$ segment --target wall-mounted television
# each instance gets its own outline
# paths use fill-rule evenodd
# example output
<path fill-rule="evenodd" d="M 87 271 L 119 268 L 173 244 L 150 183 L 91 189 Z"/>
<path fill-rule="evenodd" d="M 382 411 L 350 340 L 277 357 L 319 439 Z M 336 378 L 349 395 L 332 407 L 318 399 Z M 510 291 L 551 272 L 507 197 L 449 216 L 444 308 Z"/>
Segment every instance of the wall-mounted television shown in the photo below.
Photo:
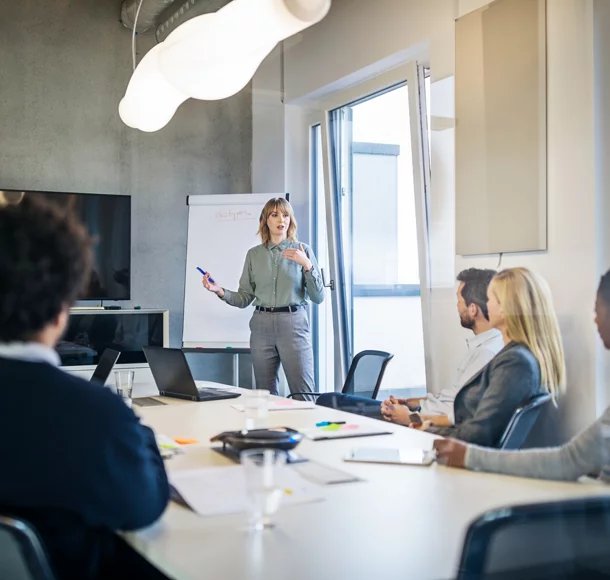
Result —
<path fill-rule="evenodd" d="M 129 300 L 131 296 L 131 197 L 124 195 L 78 193 L 0 190 L 0 203 L 18 203 L 26 196 L 40 196 L 64 208 L 69 207 L 74 210 L 94 240 L 93 251 L 93 269 L 89 286 L 79 300 Z"/>

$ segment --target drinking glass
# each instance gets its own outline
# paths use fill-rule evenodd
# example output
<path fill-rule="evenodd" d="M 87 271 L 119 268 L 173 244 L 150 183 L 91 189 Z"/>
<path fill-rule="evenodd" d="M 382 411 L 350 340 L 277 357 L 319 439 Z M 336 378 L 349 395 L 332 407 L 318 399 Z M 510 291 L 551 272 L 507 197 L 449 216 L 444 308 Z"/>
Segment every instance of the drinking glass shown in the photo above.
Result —
<path fill-rule="evenodd" d="M 245 394 L 244 398 L 245 432 L 258 428 L 265 428 L 267 425 L 267 421 L 270 391 L 262 389 L 255 389 Z"/>
<path fill-rule="evenodd" d="M 114 372 L 115 379 L 116 391 L 117 393 L 129 407 L 132 407 L 132 391 L 135 372 L 131 370 L 120 370 Z"/>
<path fill-rule="evenodd" d="M 240 460 L 245 470 L 246 488 L 249 506 L 249 520 L 251 529 L 259 531 L 275 526 L 270 517 L 279 509 L 283 492 L 281 484 L 282 475 L 286 461 L 286 452 L 282 450 L 270 449 L 251 449 L 242 451 L 240 455 Z"/>

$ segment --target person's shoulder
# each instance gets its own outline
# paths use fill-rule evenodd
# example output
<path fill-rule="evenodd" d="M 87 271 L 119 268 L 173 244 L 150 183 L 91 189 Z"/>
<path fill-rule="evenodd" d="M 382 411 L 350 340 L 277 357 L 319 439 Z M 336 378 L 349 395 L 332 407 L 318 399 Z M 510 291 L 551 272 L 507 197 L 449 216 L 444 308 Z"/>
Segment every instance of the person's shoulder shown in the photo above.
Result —
<path fill-rule="evenodd" d="M 91 382 L 66 372 L 59 368 L 49 366 L 51 370 L 47 372 L 50 384 L 49 388 L 53 388 L 53 394 L 55 399 L 64 403 L 69 400 L 71 409 L 79 415 L 96 424 L 108 425 L 113 424 L 117 421 L 128 420 L 132 418 L 133 413 L 111 389 Z"/>
<path fill-rule="evenodd" d="M 531 366 L 537 368 L 538 366 L 538 362 L 535 356 L 527 346 L 521 343 L 512 342 L 507 345 L 498 354 L 494 359 L 497 363 L 510 362 Z"/>
<path fill-rule="evenodd" d="M 11 380 L 10 375 L 16 375 L 25 382 L 30 384 L 34 388 L 40 388 L 45 389 L 49 388 L 70 390 L 88 388 L 92 386 L 89 382 L 75 375 L 69 374 L 60 368 L 46 362 L 17 360 L 13 359 L 0 359 L 0 370 L 3 374 L 5 380 Z"/>
<path fill-rule="evenodd" d="M 252 247 L 247 251 L 245 259 L 245 264 L 251 264 L 254 259 L 256 259 L 256 256 L 262 256 L 266 252 L 266 248 L 264 244 L 259 244 Z"/>
<path fill-rule="evenodd" d="M 493 352 L 496 354 L 503 350 L 505 346 L 504 339 L 501 333 L 493 329 L 486 334 L 486 338 L 479 346 L 480 350 L 485 350 Z"/>
<path fill-rule="evenodd" d="M 600 416 L 598 420 L 599 421 L 603 424 L 609 427 L 607 432 L 606 437 L 610 438 L 610 405 L 609 405 Z"/>

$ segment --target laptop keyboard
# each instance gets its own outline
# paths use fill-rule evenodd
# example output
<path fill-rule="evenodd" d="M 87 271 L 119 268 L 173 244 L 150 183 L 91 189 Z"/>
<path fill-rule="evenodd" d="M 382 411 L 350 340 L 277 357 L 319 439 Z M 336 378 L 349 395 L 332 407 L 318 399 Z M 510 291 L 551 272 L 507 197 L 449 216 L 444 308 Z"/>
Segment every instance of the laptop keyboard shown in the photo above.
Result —
<path fill-rule="evenodd" d="M 198 388 L 197 390 L 200 397 L 209 397 L 216 396 L 222 393 L 223 392 L 219 389 L 207 388 Z"/>

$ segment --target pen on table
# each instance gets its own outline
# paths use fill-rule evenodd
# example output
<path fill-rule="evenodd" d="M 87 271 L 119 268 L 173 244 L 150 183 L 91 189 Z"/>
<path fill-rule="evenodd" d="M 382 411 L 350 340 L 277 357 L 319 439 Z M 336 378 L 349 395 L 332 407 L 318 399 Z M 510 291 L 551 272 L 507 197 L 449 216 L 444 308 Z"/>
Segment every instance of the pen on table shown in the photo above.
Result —
<path fill-rule="evenodd" d="M 324 422 L 320 422 L 316 423 L 316 427 L 320 427 L 334 425 L 343 425 L 347 423 L 344 421 L 322 421 Z"/>
<path fill-rule="evenodd" d="M 207 275 L 207 274 L 202 268 L 198 267 L 196 268 L 203 276 Z M 214 279 L 213 279 L 210 277 L 208 278 L 211 283 L 215 283 Z"/>

